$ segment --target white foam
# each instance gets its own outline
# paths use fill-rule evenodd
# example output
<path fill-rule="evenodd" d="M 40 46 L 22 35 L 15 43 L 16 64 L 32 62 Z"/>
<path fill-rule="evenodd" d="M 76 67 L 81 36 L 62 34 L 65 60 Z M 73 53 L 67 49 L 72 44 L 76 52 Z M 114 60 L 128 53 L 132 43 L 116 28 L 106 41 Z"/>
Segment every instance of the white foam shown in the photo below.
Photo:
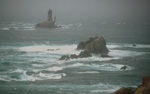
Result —
<path fill-rule="evenodd" d="M 119 64 L 114 64 L 110 63 L 106 64 L 108 63 L 104 64 L 99 65 L 101 64 L 88 64 L 76 63 L 78 64 L 67 65 L 69 66 L 64 66 L 64 68 L 68 68 L 75 67 L 83 69 L 97 70 L 108 71 L 121 71 L 130 70 L 135 69 L 127 65 Z M 121 69 L 123 66 L 127 66 L 128 67 L 124 70 L 121 70 Z"/>
<path fill-rule="evenodd" d="M 84 72 L 76 72 L 74 73 L 85 74 L 96 74 L 100 72 L 96 71 L 86 71 Z"/>
<path fill-rule="evenodd" d="M 59 67 L 52 67 L 44 70 L 49 71 L 56 71 L 54 72 L 59 71 L 64 69 L 60 67 Z"/>
<path fill-rule="evenodd" d="M 38 45 L 23 47 L 22 47 L 18 50 L 31 52 L 32 51 L 33 52 L 38 51 L 42 51 L 47 53 L 58 54 L 64 54 L 62 55 L 67 54 L 79 54 L 80 52 L 81 51 L 77 51 L 76 48 L 77 47 L 74 43 L 73 45 Z"/>
<path fill-rule="evenodd" d="M 46 65 L 40 64 L 32 64 L 32 66 L 37 67 L 44 67 Z"/>
<path fill-rule="evenodd" d="M 4 27 L 6 28 L 1 29 L 4 30 L 9 30 L 11 29 Z"/>
<path fill-rule="evenodd" d="M 133 44 L 108 44 L 107 47 L 111 49 L 112 48 L 122 48 L 126 47 L 131 48 L 150 48 L 150 45 L 146 44 L 134 44 L 137 45 L 133 47 Z"/>

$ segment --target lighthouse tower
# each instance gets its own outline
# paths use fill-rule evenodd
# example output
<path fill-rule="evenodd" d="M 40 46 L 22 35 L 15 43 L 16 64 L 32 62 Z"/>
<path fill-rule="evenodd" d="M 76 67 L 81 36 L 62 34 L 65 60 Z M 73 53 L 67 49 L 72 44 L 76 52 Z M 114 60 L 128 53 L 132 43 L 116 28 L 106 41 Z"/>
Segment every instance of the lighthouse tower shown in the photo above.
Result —
<path fill-rule="evenodd" d="M 48 22 L 53 22 L 52 17 L 52 11 L 53 10 L 49 9 L 48 14 Z"/>

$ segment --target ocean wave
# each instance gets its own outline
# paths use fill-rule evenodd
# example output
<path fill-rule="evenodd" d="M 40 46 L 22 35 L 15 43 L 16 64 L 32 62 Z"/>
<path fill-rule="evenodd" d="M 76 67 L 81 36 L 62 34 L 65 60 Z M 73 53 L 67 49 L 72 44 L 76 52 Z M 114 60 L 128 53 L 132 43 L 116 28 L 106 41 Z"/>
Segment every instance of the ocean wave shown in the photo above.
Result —
<path fill-rule="evenodd" d="M 1 30 L 36 30 L 35 27 L 35 25 L 30 23 L 26 23 L 16 22 L 11 22 L 7 23 L 3 23 L 5 24 L 5 27 L 1 28 Z"/>
<path fill-rule="evenodd" d="M 78 64 L 74 64 L 65 66 L 65 68 L 77 68 L 84 69 L 95 70 L 108 71 L 122 71 L 133 70 L 134 68 L 127 65 L 119 64 L 107 63 L 109 64 L 90 64 L 76 63 Z M 124 70 L 121 70 L 121 69 L 123 66 L 127 66 L 128 67 Z"/>
<path fill-rule="evenodd" d="M 85 74 L 96 74 L 100 72 L 96 71 L 85 71 L 83 72 L 76 72 L 74 73 Z"/>
<path fill-rule="evenodd" d="M 107 47 L 111 49 L 114 48 L 150 48 L 150 45 L 146 44 L 134 44 L 137 46 L 133 46 L 133 44 L 108 44 Z"/>
<path fill-rule="evenodd" d="M 15 70 L 11 72 L 10 71 L 8 75 L 8 72 L 4 72 L 3 74 L 0 74 L 0 80 L 9 82 L 10 81 L 34 81 L 41 80 L 56 79 L 60 79 L 65 76 L 67 75 L 64 73 L 46 73 L 38 72 L 33 74 L 33 73 L 29 75 L 29 74 L 26 73 L 29 72 L 21 69 L 17 69 Z"/>
<path fill-rule="evenodd" d="M 34 52 L 38 51 L 54 54 L 61 54 L 59 55 L 64 54 L 79 54 L 80 51 L 77 51 L 76 48 L 77 46 L 74 44 L 70 45 L 38 45 L 23 47 L 19 48 L 19 50 L 24 51 L 30 52 Z"/>
<path fill-rule="evenodd" d="M 61 24 L 57 25 L 58 27 L 61 26 L 61 28 L 65 28 L 76 27 L 81 27 L 82 25 L 82 23 L 78 23 L 74 24 L 70 24 L 64 25 L 66 24 Z"/>

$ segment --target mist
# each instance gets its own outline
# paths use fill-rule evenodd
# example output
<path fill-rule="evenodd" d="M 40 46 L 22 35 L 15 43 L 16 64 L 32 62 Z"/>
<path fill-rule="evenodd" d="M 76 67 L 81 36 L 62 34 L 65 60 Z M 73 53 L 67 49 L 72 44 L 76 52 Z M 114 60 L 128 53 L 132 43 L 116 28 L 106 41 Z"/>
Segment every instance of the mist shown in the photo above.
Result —
<path fill-rule="evenodd" d="M 57 16 L 58 19 L 82 19 L 86 18 L 89 19 L 96 18 L 100 20 L 144 20 L 149 20 L 150 14 L 149 10 L 150 8 L 150 1 L 148 0 L 41 0 L 1 0 L 0 3 L 0 15 L 1 17 L 10 18 L 27 18 L 25 19 L 31 18 L 34 20 L 42 20 L 47 18 L 47 12 L 49 8 L 53 10 L 53 14 Z"/>

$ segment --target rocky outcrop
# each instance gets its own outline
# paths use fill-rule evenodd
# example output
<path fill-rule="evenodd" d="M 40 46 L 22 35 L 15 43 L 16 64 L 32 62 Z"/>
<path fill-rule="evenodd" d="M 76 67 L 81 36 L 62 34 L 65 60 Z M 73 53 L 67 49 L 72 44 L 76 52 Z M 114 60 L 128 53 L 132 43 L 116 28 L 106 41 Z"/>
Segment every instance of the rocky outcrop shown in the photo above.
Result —
<path fill-rule="evenodd" d="M 145 76 L 144 78 L 143 76 L 142 84 L 143 85 L 141 85 L 135 90 L 134 94 L 150 94 L 150 76 Z"/>
<path fill-rule="evenodd" d="M 77 49 L 78 50 L 84 50 L 80 52 L 79 55 L 73 54 L 71 56 L 67 56 L 66 58 L 66 55 L 62 56 L 59 60 L 66 60 L 71 59 L 84 58 L 91 57 L 93 53 L 94 54 L 101 54 L 101 57 L 106 58 L 110 57 L 108 54 L 109 51 L 107 47 L 106 48 L 106 43 L 105 39 L 101 36 L 98 36 L 94 37 L 90 37 L 87 41 L 83 41 L 78 44 Z"/>
<path fill-rule="evenodd" d="M 82 49 L 80 50 L 85 50 L 91 53 L 96 54 L 102 54 L 103 53 L 108 54 L 109 51 L 107 47 L 106 48 L 106 43 L 105 39 L 101 36 L 95 36 L 97 37 L 93 37 L 89 38 L 89 40 L 85 42 L 83 41 L 78 44 L 77 48 L 78 50 Z"/>
<path fill-rule="evenodd" d="M 69 60 L 71 58 L 67 55 L 63 55 L 59 60 Z"/>
<path fill-rule="evenodd" d="M 83 58 L 92 57 L 92 56 L 89 52 L 85 51 L 81 51 L 79 55 L 73 54 L 69 56 L 70 55 L 64 55 L 58 60 L 67 60 L 72 59 Z"/>
<path fill-rule="evenodd" d="M 139 87 L 135 89 L 131 88 L 121 88 L 118 90 L 112 93 L 113 94 L 150 94 L 150 76 L 147 76 L 143 77 L 142 83 Z"/>
<path fill-rule="evenodd" d="M 86 51 L 81 51 L 79 55 L 78 56 L 79 58 L 83 58 L 92 57 L 91 53 L 85 50 Z"/>
<path fill-rule="evenodd" d="M 112 93 L 113 94 L 134 94 L 134 89 L 130 87 L 128 88 L 121 88 L 118 90 Z"/>

